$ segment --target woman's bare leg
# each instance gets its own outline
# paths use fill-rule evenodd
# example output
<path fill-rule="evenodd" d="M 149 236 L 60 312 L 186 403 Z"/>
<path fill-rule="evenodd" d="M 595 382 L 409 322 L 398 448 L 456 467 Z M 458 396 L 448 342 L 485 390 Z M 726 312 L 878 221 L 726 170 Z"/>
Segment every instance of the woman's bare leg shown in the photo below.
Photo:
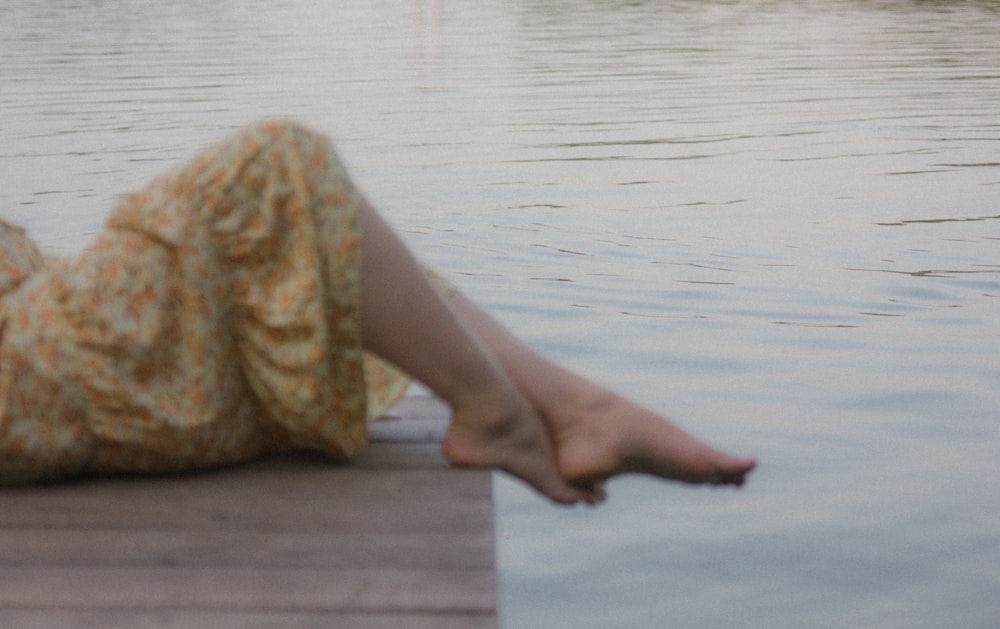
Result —
<path fill-rule="evenodd" d="M 450 291 L 446 299 L 458 316 L 495 358 L 543 418 L 552 436 L 560 471 L 566 482 L 600 493 L 605 480 L 617 474 L 637 472 L 685 482 L 741 485 L 756 463 L 753 459 L 735 457 L 710 448 L 665 419 L 555 364 L 516 338 L 491 316 L 457 291 Z"/>
<path fill-rule="evenodd" d="M 409 251 L 373 208 L 362 201 L 362 250 L 361 321 L 363 341 L 367 349 L 394 363 L 427 386 L 452 406 L 453 416 L 444 443 L 445 456 L 454 465 L 502 469 L 525 481 L 554 501 L 567 504 L 582 501 L 594 502 L 593 493 L 572 486 L 563 480 L 557 467 L 550 437 L 540 417 L 496 361 L 467 330 L 431 283 Z"/>
<path fill-rule="evenodd" d="M 513 474 L 558 503 L 594 502 L 603 495 L 602 482 L 617 474 L 639 472 L 685 482 L 741 485 L 756 463 L 751 459 L 734 457 L 712 449 L 663 418 L 555 364 L 520 341 L 482 309 L 455 290 L 441 295 L 405 246 L 373 208 L 362 203 L 362 332 L 366 348 L 393 362 L 432 389 L 453 407 L 453 418 L 444 443 L 445 456 L 455 465 L 498 468 Z"/>

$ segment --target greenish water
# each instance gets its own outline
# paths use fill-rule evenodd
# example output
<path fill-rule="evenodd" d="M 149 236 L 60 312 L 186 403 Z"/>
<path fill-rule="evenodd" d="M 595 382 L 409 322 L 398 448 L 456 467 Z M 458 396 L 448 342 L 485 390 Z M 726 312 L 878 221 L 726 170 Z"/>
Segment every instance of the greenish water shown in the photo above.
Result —
<path fill-rule="evenodd" d="M 544 351 L 666 413 L 703 438 L 762 460 L 750 484 L 741 492 L 688 489 L 635 478 L 614 482 L 610 504 L 598 510 L 556 510 L 505 478 L 496 482 L 502 615 L 506 627 L 995 627 L 1000 617 L 1000 319 L 1000 4 L 992 1 L 724 1 L 604 2 L 581 0 L 355 2 L 261 1 L 10 0 L 0 10 L 0 215 L 25 225 L 49 253 L 73 253 L 92 237 L 115 198 L 214 138 L 257 117 L 289 114 L 332 134 L 360 184 L 417 250 Z"/>

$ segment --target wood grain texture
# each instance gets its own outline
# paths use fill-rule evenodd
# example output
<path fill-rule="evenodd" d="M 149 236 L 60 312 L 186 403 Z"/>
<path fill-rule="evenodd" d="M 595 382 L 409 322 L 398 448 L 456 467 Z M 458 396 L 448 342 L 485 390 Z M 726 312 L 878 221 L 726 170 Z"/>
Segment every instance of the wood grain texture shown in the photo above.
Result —
<path fill-rule="evenodd" d="M 415 628 L 495 628 L 497 603 L 491 478 L 490 472 L 450 469 L 440 455 L 440 441 L 446 426 L 446 409 L 430 397 L 408 397 L 394 412 L 403 418 L 388 419 L 373 426 L 371 446 L 351 465 L 335 465 L 315 455 L 275 458 L 217 471 L 179 475 L 93 479 L 39 486 L 0 489 L 0 627 L 262 627 Z"/>

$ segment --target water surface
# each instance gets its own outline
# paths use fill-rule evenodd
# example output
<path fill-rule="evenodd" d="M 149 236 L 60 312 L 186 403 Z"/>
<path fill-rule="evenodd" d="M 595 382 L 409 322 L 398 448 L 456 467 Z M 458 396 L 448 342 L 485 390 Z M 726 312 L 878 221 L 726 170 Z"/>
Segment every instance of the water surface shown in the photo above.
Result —
<path fill-rule="evenodd" d="M 660 410 L 713 443 L 760 457 L 761 467 L 743 492 L 688 489 L 637 478 L 614 482 L 611 503 L 599 510 L 555 510 L 509 480 L 497 479 L 498 541 L 505 627 L 995 627 L 1000 616 L 1000 421 L 1000 5 L 994 1 L 716 1 L 610 2 L 591 0 L 348 2 L 197 0 L 10 0 L 0 7 L 0 214 L 25 225 L 49 253 L 71 254 L 92 238 L 116 197 L 219 135 L 260 116 L 291 115 L 332 134 L 363 188 L 426 260 L 436 265 L 543 351 Z"/>

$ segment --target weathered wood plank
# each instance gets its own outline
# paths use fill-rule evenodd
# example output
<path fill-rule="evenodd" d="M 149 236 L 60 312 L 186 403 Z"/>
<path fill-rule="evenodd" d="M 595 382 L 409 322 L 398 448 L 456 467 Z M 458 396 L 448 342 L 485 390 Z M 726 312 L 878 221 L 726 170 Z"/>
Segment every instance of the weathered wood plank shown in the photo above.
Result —
<path fill-rule="evenodd" d="M 494 571 L 492 491 L 489 472 L 449 469 L 439 453 L 447 412 L 432 398 L 409 398 L 397 411 L 409 419 L 381 421 L 372 431 L 372 446 L 351 465 L 336 465 L 318 456 L 282 457 L 212 472 L 181 475 L 99 479 L 32 487 L 0 489 L 0 627 L 275 627 L 336 627 L 346 629 L 496 627 L 496 576 Z"/>
<path fill-rule="evenodd" d="M 218 567 L 251 568 L 350 568 L 488 570 L 494 567 L 493 538 L 490 530 L 460 533 L 411 532 L 397 533 L 368 533 L 344 532 L 234 531 L 146 530 L 0 529 L 0 566 L 66 566 L 79 567 L 144 566 L 190 568 Z"/>
<path fill-rule="evenodd" d="M 0 609 L 0 627 L 7 629 L 33 629 L 63 627 L 78 629 L 108 629 L 112 627 L 126 627 L 130 629 L 341 629 L 497 629 L 496 615 L 459 613 L 419 614 L 381 613 L 377 614 L 292 612 L 224 612 L 197 610 L 144 611 L 140 610 L 66 610 Z"/>
<path fill-rule="evenodd" d="M 301 530 L 373 532 L 431 531 L 438 532 L 460 532 L 492 527 L 492 509 L 488 476 L 476 471 L 440 469 L 391 470 L 339 467 L 283 459 L 200 475 L 123 479 L 62 484 L 39 488 L 0 488 L 0 528 L 52 528 L 244 530 Z"/>
<path fill-rule="evenodd" d="M 178 568 L 148 568 L 34 567 L 0 568 L 0 608 L 38 607 L 92 609 L 231 609 L 267 611 L 335 611 L 356 613 L 381 611 L 402 612 L 487 612 L 495 608 L 494 579 L 492 570 L 461 570 L 335 569 L 313 570 L 308 569 Z"/>
<path fill-rule="evenodd" d="M 351 468 L 378 468 L 399 467 L 408 469 L 435 468 L 440 468 L 445 464 L 439 443 L 394 443 L 376 442 L 370 447 L 359 453 L 351 463 Z"/>

